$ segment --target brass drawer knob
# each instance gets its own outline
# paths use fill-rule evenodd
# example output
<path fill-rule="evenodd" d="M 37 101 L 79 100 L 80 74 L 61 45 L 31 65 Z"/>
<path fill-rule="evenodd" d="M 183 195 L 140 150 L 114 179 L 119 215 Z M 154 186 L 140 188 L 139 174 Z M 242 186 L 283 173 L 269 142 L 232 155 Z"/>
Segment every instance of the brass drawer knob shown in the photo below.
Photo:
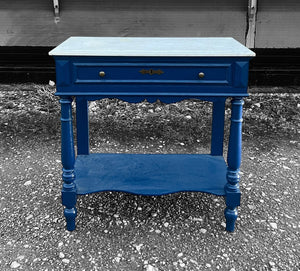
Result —
<path fill-rule="evenodd" d="M 105 76 L 105 72 L 104 71 L 100 71 L 99 74 L 99 76 L 104 77 Z"/>
<path fill-rule="evenodd" d="M 199 78 L 202 78 L 206 75 L 202 72 L 201 72 L 198 74 Z"/>

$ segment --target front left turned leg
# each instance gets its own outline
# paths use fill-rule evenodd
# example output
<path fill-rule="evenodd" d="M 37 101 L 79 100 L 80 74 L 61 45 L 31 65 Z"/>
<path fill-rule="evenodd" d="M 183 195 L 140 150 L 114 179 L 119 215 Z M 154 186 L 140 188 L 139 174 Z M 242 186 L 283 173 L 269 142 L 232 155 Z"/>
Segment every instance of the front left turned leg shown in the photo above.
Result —
<path fill-rule="evenodd" d="M 77 214 L 76 205 L 77 198 L 76 187 L 74 182 L 75 178 L 74 165 L 75 160 L 74 143 L 73 136 L 72 113 L 72 98 L 66 97 L 67 98 L 61 97 L 60 101 L 61 105 L 61 155 L 63 170 L 62 177 L 63 181 L 62 196 L 62 204 L 65 206 L 64 213 L 66 219 L 67 227 L 68 231 L 73 231 L 75 228 L 75 218 Z"/>
<path fill-rule="evenodd" d="M 226 203 L 225 215 L 226 221 L 226 230 L 230 232 L 234 232 L 235 222 L 238 215 L 237 208 L 240 204 L 240 197 L 241 195 L 239 187 L 239 182 L 240 178 L 239 171 L 240 173 L 241 156 L 242 134 L 242 107 L 244 102 L 242 98 L 233 98 L 231 102 L 231 121 L 229 143 L 228 147 L 227 166 L 227 184 L 225 185 Z"/>

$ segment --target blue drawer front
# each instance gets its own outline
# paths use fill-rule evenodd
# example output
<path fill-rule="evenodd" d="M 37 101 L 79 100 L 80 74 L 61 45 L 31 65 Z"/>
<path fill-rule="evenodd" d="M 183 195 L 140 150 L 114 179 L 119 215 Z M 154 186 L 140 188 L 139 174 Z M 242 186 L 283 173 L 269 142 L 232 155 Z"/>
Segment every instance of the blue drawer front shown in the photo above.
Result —
<path fill-rule="evenodd" d="M 203 58 L 153 57 L 149 58 L 139 57 L 66 57 L 56 57 L 57 90 L 56 95 L 87 96 L 107 97 L 124 99 L 130 97 L 139 97 L 143 96 L 148 99 L 162 99 L 162 97 L 178 97 L 178 100 L 186 98 L 216 96 L 248 96 L 247 92 L 248 72 L 249 62 L 250 58 L 213 57 Z M 203 73 L 205 75 L 199 78 L 199 73 Z M 99 72 L 104 72 L 104 75 L 100 76 Z"/>
<path fill-rule="evenodd" d="M 103 63 L 73 63 L 73 82 L 76 84 L 91 84 L 95 83 L 100 84 L 140 83 L 155 84 L 187 84 L 185 83 L 208 85 L 206 84 L 221 85 L 230 85 L 232 80 L 232 73 L 231 64 L 200 64 L 188 63 L 184 64 L 172 63 L 168 64 L 156 63 Z"/>

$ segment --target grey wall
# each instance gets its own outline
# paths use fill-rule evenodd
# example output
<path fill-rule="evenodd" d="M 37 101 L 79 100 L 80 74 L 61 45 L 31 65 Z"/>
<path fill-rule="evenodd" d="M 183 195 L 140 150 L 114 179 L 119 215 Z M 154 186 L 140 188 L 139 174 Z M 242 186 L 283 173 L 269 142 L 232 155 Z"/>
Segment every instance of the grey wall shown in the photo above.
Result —
<path fill-rule="evenodd" d="M 244 43 L 245 38 L 246 24 L 247 1 L 233 0 L 228 1 L 218 0 L 205 1 L 201 0 L 138 0 L 60 0 L 60 22 L 55 24 L 52 0 L 21 0 L 7 1 L 1 0 L 0 21 L 0 45 L 43 46 L 51 46 L 56 45 L 70 36 L 183 36 L 207 37 L 212 36 L 231 36 Z"/>
<path fill-rule="evenodd" d="M 257 15 L 256 30 L 255 47 L 260 48 L 300 48 L 300 0 L 258 0 L 258 10 Z"/>
<path fill-rule="evenodd" d="M 71 36 L 194 36 L 198 37 L 221 36 L 232 36 L 244 44 L 247 25 L 247 12 L 248 0 L 185 0 L 98 0 L 59 0 L 60 6 L 60 21 L 56 23 L 54 17 L 53 0 L 0 0 L 0 46 L 54 46 Z M 258 0 L 258 8 L 256 29 L 255 48 L 293 48 L 300 47 L 300 0 Z"/>

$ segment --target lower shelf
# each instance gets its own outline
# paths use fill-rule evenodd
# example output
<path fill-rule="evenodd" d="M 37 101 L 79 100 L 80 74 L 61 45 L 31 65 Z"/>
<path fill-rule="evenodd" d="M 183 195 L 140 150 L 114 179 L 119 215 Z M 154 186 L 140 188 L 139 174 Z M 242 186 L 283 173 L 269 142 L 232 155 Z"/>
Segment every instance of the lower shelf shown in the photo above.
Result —
<path fill-rule="evenodd" d="M 160 195 L 178 192 L 191 191 L 196 191 L 209 193 L 217 195 L 225 195 L 224 188 L 226 181 L 226 164 L 222 156 L 213 156 L 205 154 L 92 154 L 76 156 L 75 168 L 77 194 L 85 194 L 104 191 L 118 191 L 144 195 Z"/>

